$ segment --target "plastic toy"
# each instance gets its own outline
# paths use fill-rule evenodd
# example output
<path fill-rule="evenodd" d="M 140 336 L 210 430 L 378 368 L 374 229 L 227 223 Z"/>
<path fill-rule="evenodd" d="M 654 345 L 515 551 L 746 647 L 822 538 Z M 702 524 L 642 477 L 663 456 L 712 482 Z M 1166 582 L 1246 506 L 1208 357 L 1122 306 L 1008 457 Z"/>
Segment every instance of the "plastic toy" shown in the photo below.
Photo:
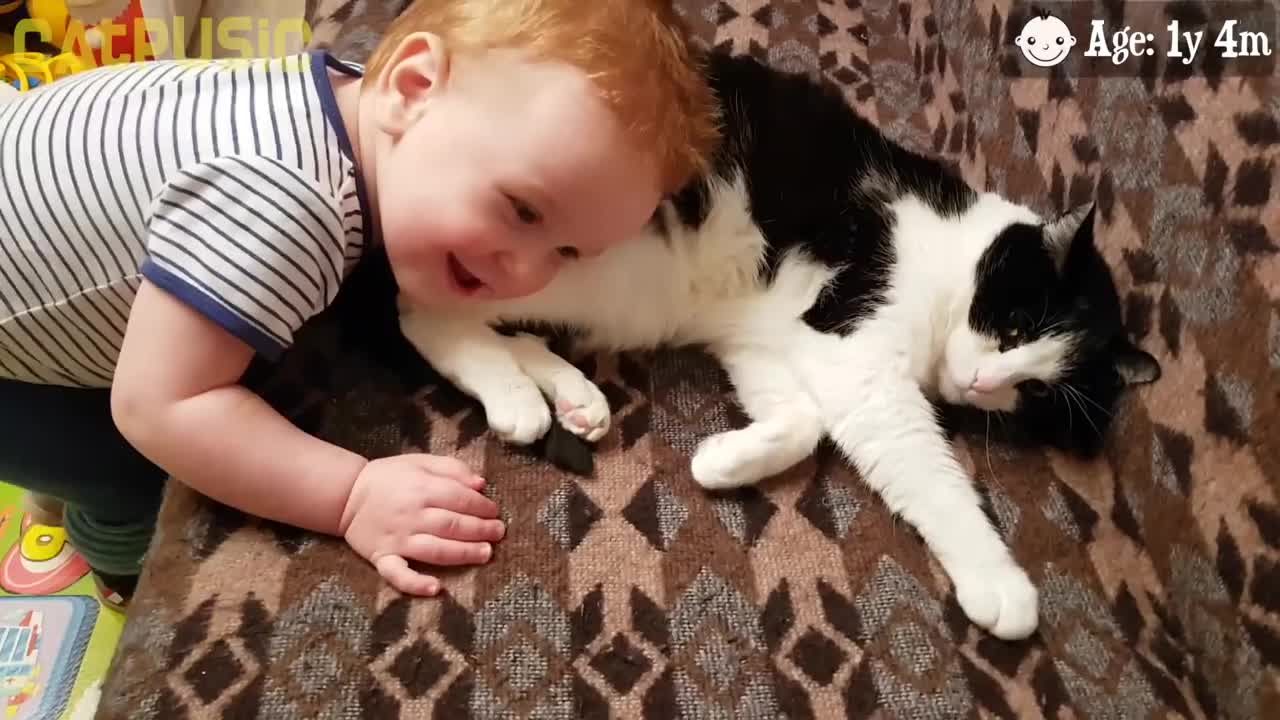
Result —
<path fill-rule="evenodd" d="M 46 41 L 67 53 L 77 53 L 85 63 L 100 65 L 154 59 L 155 55 L 145 31 L 140 0 L 28 0 L 27 9 L 31 19 L 47 21 L 51 32 Z M 104 28 L 109 25 L 111 30 L 104 32 Z M 104 48 L 109 36 L 110 44 Z"/>
<path fill-rule="evenodd" d="M 67 53 L 51 57 L 38 53 L 17 53 L 6 55 L 0 55 L 0 87 L 6 87 L 20 92 L 29 90 L 62 77 L 87 69 L 79 56 Z M 0 94 L 0 101 L 6 96 Z M 0 93 L 9 94 L 1 89 Z"/>

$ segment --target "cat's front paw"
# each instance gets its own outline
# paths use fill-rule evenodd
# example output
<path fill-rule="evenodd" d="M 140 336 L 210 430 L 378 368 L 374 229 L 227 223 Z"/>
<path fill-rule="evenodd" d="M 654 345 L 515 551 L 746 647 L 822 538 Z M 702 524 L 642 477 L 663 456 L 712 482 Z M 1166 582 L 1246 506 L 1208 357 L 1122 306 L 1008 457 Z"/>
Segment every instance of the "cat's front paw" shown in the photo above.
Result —
<path fill-rule="evenodd" d="M 609 431 L 611 416 L 610 406 L 603 392 L 573 364 L 548 350 L 543 339 L 526 333 L 520 333 L 506 340 L 508 347 L 517 359 L 522 369 L 552 399 L 557 420 L 564 429 L 590 442 L 596 442 Z"/>
<path fill-rule="evenodd" d="M 553 379 L 556 415 L 561 425 L 570 432 L 590 442 L 597 442 L 609 431 L 611 416 L 610 406 L 607 399 L 596 384 L 580 374 L 566 373 Z"/>
<path fill-rule="evenodd" d="M 1036 629 L 1038 622 L 1038 592 L 1023 569 L 1010 558 L 1007 562 L 978 566 L 966 566 L 954 569 L 950 573 L 955 586 L 959 604 L 971 621 L 989 631 L 992 635 L 1005 640 L 1019 640 L 1030 636 Z"/>
<path fill-rule="evenodd" d="M 550 429 L 552 418 L 550 410 L 540 390 L 532 380 L 526 377 L 518 377 L 503 385 L 501 392 L 493 392 L 482 399 L 488 424 L 491 430 L 503 440 L 518 445 L 529 445 L 541 438 Z"/>

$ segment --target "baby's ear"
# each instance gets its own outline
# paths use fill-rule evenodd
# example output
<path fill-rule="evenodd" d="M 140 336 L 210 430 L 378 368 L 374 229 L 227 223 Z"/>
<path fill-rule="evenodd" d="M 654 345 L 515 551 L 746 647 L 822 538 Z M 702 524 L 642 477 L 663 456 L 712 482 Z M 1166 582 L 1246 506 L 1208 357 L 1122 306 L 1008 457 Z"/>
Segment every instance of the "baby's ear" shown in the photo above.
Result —
<path fill-rule="evenodd" d="M 439 36 L 425 32 L 416 32 L 406 36 L 389 56 L 376 81 L 378 125 L 385 131 L 397 137 L 407 131 L 424 111 L 432 95 L 446 83 L 450 67 L 450 53 Z"/>
<path fill-rule="evenodd" d="M 1157 380 L 1162 376 L 1162 370 L 1157 360 L 1150 354 L 1137 347 L 1124 338 L 1118 338 L 1112 342 L 1112 359 L 1113 365 L 1119 376 L 1126 385 L 1148 384 Z"/>

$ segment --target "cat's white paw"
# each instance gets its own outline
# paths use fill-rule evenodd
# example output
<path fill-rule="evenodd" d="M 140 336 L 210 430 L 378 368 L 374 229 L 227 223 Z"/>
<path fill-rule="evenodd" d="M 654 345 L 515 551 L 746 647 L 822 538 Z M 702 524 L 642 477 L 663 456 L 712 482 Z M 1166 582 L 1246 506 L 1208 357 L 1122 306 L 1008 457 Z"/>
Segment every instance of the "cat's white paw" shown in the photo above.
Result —
<path fill-rule="evenodd" d="M 996 564 L 966 566 L 954 569 L 950 573 L 956 588 L 958 602 L 971 621 L 989 631 L 992 635 L 1005 640 L 1019 640 L 1030 636 L 1036 629 L 1038 622 L 1038 592 L 1023 569 L 1013 559 Z"/>
<path fill-rule="evenodd" d="M 487 393 L 482 399 L 489 428 L 504 441 L 519 445 L 528 445 L 542 437 L 550 428 L 552 420 L 551 412 L 540 390 L 531 379 L 521 376 L 504 384 L 499 392 Z"/>
<path fill-rule="evenodd" d="M 723 490 L 755 484 L 761 479 L 757 468 L 759 457 L 759 437 L 742 429 L 717 433 L 705 439 L 696 450 L 691 461 L 691 473 L 697 484 L 709 490 Z"/>
<path fill-rule="evenodd" d="M 553 400 L 558 421 L 568 431 L 590 442 L 596 442 L 608 432 L 610 426 L 611 414 L 609 403 L 601 390 L 591 381 L 579 373 L 563 372 L 552 378 L 553 388 Z"/>
<path fill-rule="evenodd" d="M 557 420 L 568 431 L 593 443 L 604 436 L 609 429 L 611 411 L 607 400 L 602 391 L 575 366 L 549 350 L 542 338 L 525 333 L 519 333 L 506 339 L 507 346 L 523 370 L 552 400 Z"/>

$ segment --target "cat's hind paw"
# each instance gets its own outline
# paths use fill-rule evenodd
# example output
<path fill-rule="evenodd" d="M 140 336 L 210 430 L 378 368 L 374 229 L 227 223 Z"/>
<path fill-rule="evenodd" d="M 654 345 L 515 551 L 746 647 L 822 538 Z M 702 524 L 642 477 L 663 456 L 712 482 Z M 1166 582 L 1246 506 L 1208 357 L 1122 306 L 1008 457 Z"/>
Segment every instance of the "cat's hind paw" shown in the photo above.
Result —
<path fill-rule="evenodd" d="M 742 429 L 715 434 L 705 439 L 696 450 L 691 461 L 691 472 L 694 479 L 699 485 L 708 490 L 726 490 L 754 484 L 761 479 L 755 468 L 759 463 L 758 439 Z"/>
<path fill-rule="evenodd" d="M 1010 559 L 1007 563 L 968 568 L 952 574 L 959 604 L 971 621 L 989 631 L 992 635 L 1005 640 L 1019 640 L 1030 636 L 1036 629 L 1038 622 L 1038 592 L 1023 569 Z"/>

